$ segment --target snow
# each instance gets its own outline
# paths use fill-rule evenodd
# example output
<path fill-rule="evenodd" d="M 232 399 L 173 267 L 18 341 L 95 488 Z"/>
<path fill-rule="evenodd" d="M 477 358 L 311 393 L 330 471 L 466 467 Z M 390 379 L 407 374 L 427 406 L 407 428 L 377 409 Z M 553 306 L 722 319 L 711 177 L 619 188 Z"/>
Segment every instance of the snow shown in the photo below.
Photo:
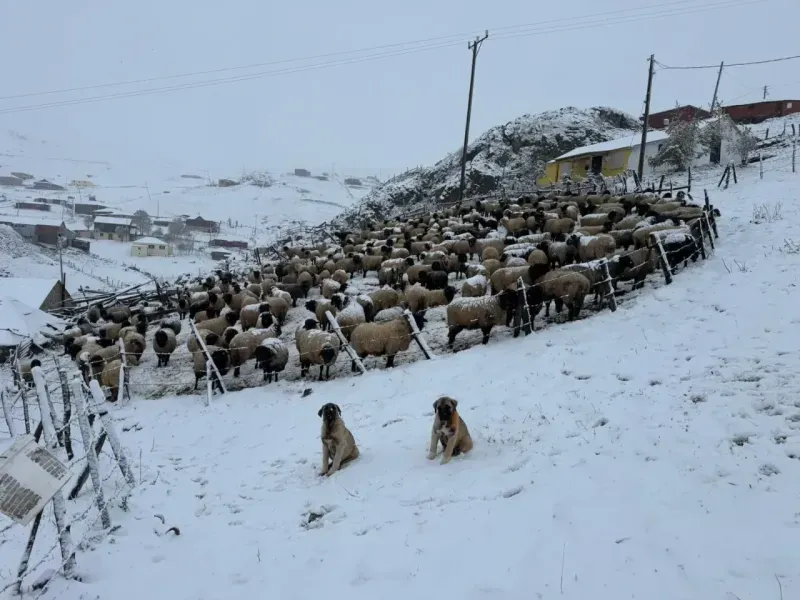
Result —
<path fill-rule="evenodd" d="M 148 403 L 134 385 L 131 404 L 110 407 L 141 482 L 133 491 L 125 512 L 113 501 L 112 519 L 121 529 L 104 537 L 82 521 L 72 528 L 83 583 L 58 578 L 42 593 L 41 600 L 172 598 L 176 600 L 252 597 L 376 599 L 439 598 L 562 598 L 566 600 L 780 598 L 800 595 L 800 568 L 796 559 L 800 456 L 800 407 L 796 374 L 800 366 L 797 275 L 800 176 L 791 173 L 790 163 L 779 162 L 783 170 L 766 165 L 763 181 L 756 166 L 739 170 L 739 183 L 722 192 L 709 187 L 712 203 L 722 211 L 715 255 L 679 270 L 668 287 L 656 272 L 636 297 L 622 296 L 618 308 L 510 340 L 507 336 L 431 362 L 423 361 L 320 382 L 314 376 L 217 396 L 207 408 L 197 396 L 167 397 Z M 440 394 L 453 396 L 474 440 L 474 450 L 445 466 L 425 458 L 433 419 L 432 404 Z M 330 478 L 318 477 L 321 447 L 317 411 L 326 402 L 336 402 L 361 451 L 361 457 Z M 15 526 L 4 533 L 0 562 L 15 566 L 24 547 L 28 529 Z M 35 565 L 56 539 L 47 513 L 31 562 Z M 752 222 L 754 204 L 781 204 L 781 218 Z M 120 482 L 105 453 L 101 458 L 110 498 Z M 92 506 L 90 485 L 76 502 L 68 503 L 72 515 Z M 60 561 L 53 554 L 25 580 L 27 586 Z M 174 524 L 182 535 L 163 535 Z"/>
<path fill-rule="evenodd" d="M 124 217 L 104 216 L 97 216 L 94 220 L 94 224 L 103 224 L 124 226 L 128 226 L 132 224 L 132 219 Z"/>
<path fill-rule="evenodd" d="M 589 154 L 598 154 L 629 147 L 634 148 L 641 145 L 641 137 L 635 134 L 607 141 L 576 148 L 548 162 L 557 162 L 569 158 L 581 156 Z M 652 131 L 648 132 L 647 143 L 661 141 L 668 139 L 669 135 L 665 132 L 661 131 Z"/>
<path fill-rule="evenodd" d="M 37 307 L 32 307 L 13 297 L 0 297 L 0 346 L 13 347 L 30 338 L 39 343 L 44 341 L 40 334 L 44 331 L 53 334 L 64 325 L 63 321 L 41 310 Z"/>
<path fill-rule="evenodd" d="M 40 279 L 32 278 L 12 277 L 10 278 L 0 278 L 0 286 L 2 290 L 2 294 L 16 299 L 35 308 L 39 308 L 53 289 L 58 280 L 56 279 Z"/>
<path fill-rule="evenodd" d="M 167 245 L 164 241 L 154 237 L 146 237 L 140 238 L 134 240 L 133 244 L 140 245 Z"/>

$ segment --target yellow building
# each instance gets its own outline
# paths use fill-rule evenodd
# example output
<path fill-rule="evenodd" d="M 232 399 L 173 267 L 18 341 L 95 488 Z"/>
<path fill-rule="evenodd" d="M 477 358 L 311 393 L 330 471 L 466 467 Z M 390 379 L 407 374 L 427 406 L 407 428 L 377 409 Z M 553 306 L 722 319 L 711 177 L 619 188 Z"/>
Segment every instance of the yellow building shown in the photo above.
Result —
<path fill-rule="evenodd" d="M 560 182 L 566 174 L 575 182 L 585 179 L 590 173 L 601 174 L 606 177 L 612 177 L 620 174 L 629 169 L 637 169 L 640 150 L 640 134 L 634 134 L 627 137 L 576 148 L 546 163 L 545 175 L 537 180 L 538 185 L 545 186 Z M 648 133 L 645 151 L 645 176 L 650 170 L 648 159 L 656 155 L 668 136 L 665 132 L 653 131 Z"/>
<path fill-rule="evenodd" d="M 131 245 L 131 255 L 141 257 L 155 256 L 160 257 L 168 257 L 173 256 L 173 246 L 157 238 L 149 237 L 136 239 Z"/>

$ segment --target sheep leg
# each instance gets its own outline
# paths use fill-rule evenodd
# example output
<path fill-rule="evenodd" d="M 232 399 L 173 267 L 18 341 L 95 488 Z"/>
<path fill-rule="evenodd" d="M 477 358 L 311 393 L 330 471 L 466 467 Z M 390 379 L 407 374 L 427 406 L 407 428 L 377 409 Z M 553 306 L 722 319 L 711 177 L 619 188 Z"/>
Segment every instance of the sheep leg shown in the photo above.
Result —
<path fill-rule="evenodd" d="M 352 360 L 351 363 L 351 372 L 356 372 L 357 369 L 355 360 Z"/>
<path fill-rule="evenodd" d="M 322 468 L 319 476 L 324 476 L 328 473 L 330 457 L 329 455 L 329 451 L 326 445 L 323 442 L 322 457 Z"/>
<path fill-rule="evenodd" d="M 489 339 L 491 330 L 492 330 L 492 326 L 491 325 L 486 327 L 481 327 L 481 330 L 483 335 L 482 344 L 484 345 L 488 344 Z"/>
<path fill-rule="evenodd" d="M 238 366 L 234 368 L 233 376 L 237 378 L 240 376 L 240 367 Z"/>
<path fill-rule="evenodd" d="M 322 381 L 323 379 L 324 367 L 325 369 L 324 365 L 320 365 L 319 381 Z"/>
<path fill-rule="evenodd" d="M 557 313 L 559 314 L 563 311 L 564 302 L 562 298 L 559 297 L 554 299 L 555 307 Z"/>
<path fill-rule="evenodd" d="M 387 356 L 386 364 L 386 368 L 393 368 L 394 366 L 394 361 L 395 355 L 390 355 L 392 356 Z"/>
<path fill-rule="evenodd" d="M 435 458 L 436 454 L 438 438 L 435 428 L 432 428 L 432 430 L 429 448 L 429 452 L 427 458 L 432 461 Z"/>
<path fill-rule="evenodd" d="M 448 333 L 448 346 L 452 348 L 456 337 L 463 329 L 463 327 L 458 325 L 450 326 Z"/>
<path fill-rule="evenodd" d="M 300 362 L 301 366 L 301 377 L 305 377 L 308 372 L 309 367 L 308 363 L 305 362 L 301 360 Z"/>
<path fill-rule="evenodd" d="M 194 390 L 197 390 L 199 380 L 203 377 L 196 374 L 195 375 L 195 379 Z"/>

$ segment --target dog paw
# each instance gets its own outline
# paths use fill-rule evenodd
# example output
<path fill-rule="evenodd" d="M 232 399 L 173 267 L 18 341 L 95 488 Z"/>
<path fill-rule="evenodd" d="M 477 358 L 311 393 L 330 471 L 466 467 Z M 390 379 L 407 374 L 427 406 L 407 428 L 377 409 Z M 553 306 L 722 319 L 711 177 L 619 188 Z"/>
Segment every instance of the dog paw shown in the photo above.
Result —
<path fill-rule="evenodd" d="M 436 455 L 435 453 L 428 453 L 427 458 L 428 460 L 432 460 L 435 459 Z"/>

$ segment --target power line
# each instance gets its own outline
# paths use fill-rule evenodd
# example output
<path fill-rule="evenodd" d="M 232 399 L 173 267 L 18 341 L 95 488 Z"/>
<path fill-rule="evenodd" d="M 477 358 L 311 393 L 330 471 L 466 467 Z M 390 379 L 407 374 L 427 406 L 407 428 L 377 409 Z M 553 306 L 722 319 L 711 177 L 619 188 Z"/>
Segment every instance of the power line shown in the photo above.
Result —
<path fill-rule="evenodd" d="M 405 46 L 445 41 L 457 38 L 462 41 L 464 37 L 472 37 L 483 30 L 428 38 L 417 40 L 381 45 L 346 51 L 340 51 L 311 56 L 301 57 L 230 67 L 139 79 L 98 84 L 93 85 L 38 92 L 32 92 L 0 97 L 0 100 L 6 100 L 37 96 L 50 95 L 111 87 L 130 85 L 215 74 L 226 72 L 267 67 L 296 62 L 303 62 L 352 54 L 356 54 Z M 585 15 L 578 19 L 585 19 L 635 11 L 640 11 L 652 8 L 661 8 L 686 4 L 692 0 L 679 0 L 668 4 L 658 4 Z M 493 33 L 575 20 L 573 16 L 552 20 L 492 28 Z"/>
<path fill-rule="evenodd" d="M 734 63 L 726 63 L 724 68 L 747 66 L 765 64 L 800 59 L 800 55 L 796 55 L 792 56 L 789 56 L 757 61 Z M 677 66 L 669 66 L 657 61 L 662 70 L 685 70 L 708 69 L 717 69 L 720 65 Z"/>
<path fill-rule="evenodd" d="M 1 109 L 0 114 L 5 114 L 65 106 L 90 103 L 106 100 L 125 98 L 226 84 L 280 75 L 296 73 L 410 54 L 462 45 L 463 41 L 431 43 L 421 46 L 349 58 L 345 58 L 314 64 L 201 81 L 95 96 Z M 513 33 L 499 34 L 495 39 L 506 39 L 535 36 L 584 29 L 593 29 L 598 27 L 643 20 L 688 14 L 726 7 L 734 7 L 770 1 L 768 0 L 722 0 L 724 1 L 691 7 L 687 10 L 667 12 L 663 11 L 644 15 L 625 15 L 621 17 L 572 25 L 565 27 L 535 28 Z M 511 26 L 507 29 L 527 26 Z M 555 21 L 563 21 L 569 19 L 560 19 Z M 586 18 L 598 15 L 587 15 Z M 174 78 L 180 76 L 168 76 Z"/>

